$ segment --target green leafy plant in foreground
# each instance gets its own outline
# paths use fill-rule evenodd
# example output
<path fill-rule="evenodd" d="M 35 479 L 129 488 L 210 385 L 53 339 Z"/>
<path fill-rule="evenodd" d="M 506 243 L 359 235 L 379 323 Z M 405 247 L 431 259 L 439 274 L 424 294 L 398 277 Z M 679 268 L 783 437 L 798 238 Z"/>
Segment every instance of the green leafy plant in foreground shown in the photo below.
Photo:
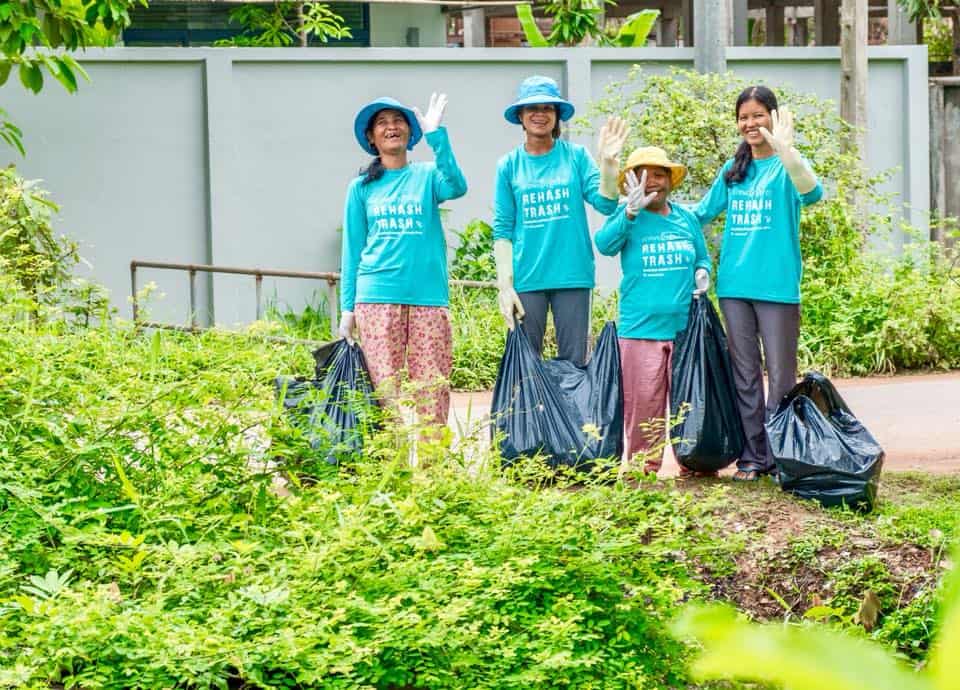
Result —
<path fill-rule="evenodd" d="M 755 624 L 738 617 L 732 609 L 720 606 L 690 608 L 674 625 L 675 632 L 682 637 L 696 638 L 704 649 L 691 665 L 692 674 L 699 679 L 745 679 L 769 683 L 792 690 L 944 690 L 957 687 L 960 682 L 960 570 L 955 566 L 942 585 L 943 605 L 939 634 L 927 665 L 920 673 L 904 665 L 900 659 L 878 645 L 817 626 L 797 625 Z"/>

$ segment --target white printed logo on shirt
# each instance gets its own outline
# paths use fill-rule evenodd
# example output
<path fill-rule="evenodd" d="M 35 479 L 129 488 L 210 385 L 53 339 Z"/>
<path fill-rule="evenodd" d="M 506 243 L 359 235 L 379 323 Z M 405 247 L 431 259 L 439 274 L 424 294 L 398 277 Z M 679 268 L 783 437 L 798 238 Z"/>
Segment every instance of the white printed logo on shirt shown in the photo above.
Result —
<path fill-rule="evenodd" d="M 529 228 L 543 227 L 547 223 L 568 218 L 570 213 L 570 190 L 568 185 L 555 185 L 546 187 L 535 187 L 522 192 L 520 196 L 520 203 L 523 225 Z"/>
<path fill-rule="evenodd" d="M 693 263 L 696 255 L 696 251 L 691 240 L 683 235 L 673 231 L 665 231 L 655 235 L 643 238 L 641 244 L 642 275 L 647 278 L 660 278 L 673 271 L 689 270 Z"/>
<path fill-rule="evenodd" d="M 376 239 L 394 239 L 403 235 L 422 235 L 426 226 L 423 217 L 423 206 L 420 198 L 411 196 L 398 199 L 383 200 L 371 199 L 367 206 L 367 214 L 371 229 L 376 235 Z"/>
<path fill-rule="evenodd" d="M 773 210 L 773 191 L 768 186 L 752 190 L 734 189 L 729 203 L 728 216 L 729 232 L 736 236 L 742 236 L 752 232 L 770 230 L 772 226 Z"/>

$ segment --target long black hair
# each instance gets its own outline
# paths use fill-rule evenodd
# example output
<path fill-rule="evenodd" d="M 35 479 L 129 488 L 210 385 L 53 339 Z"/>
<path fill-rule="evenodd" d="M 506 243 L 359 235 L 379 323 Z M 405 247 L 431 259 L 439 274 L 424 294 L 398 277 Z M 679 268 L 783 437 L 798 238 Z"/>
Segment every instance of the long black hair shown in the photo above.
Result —
<path fill-rule="evenodd" d="M 728 185 L 742 182 L 746 177 L 753 159 L 751 145 L 744 139 L 737 148 L 732 165 L 725 175 L 725 180 Z M 771 112 L 779 107 L 773 90 L 761 85 L 745 88 L 738 96 L 735 107 L 735 118 L 739 118 L 739 111 L 742 105 L 748 101 L 755 100 Z"/>
<path fill-rule="evenodd" d="M 365 176 L 361 184 L 365 185 L 380 179 L 383 175 L 386 169 L 383 164 L 380 156 L 378 153 L 367 167 L 360 169 L 359 174 Z M 377 115 L 384 110 L 389 110 L 392 108 L 384 108 L 374 113 L 370 118 L 365 130 L 365 134 L 370 142 L 371 147 L 376 150 L 376 146 L 372 142 L 371 134 Z M 412 136 L 412 126 L 406 115 L 402 111 L 398 111 L 403 117 L 407 124 Z"/>

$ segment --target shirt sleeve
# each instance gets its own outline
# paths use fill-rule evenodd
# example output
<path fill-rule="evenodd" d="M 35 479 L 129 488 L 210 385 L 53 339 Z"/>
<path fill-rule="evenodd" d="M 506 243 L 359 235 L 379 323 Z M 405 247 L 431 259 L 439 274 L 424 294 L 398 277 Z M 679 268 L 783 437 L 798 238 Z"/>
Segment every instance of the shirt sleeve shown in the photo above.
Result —
<path fill-rule="evenodd" d="M 824 192 L 822 185 L 819 178 L 816 178 L 816 184 L 814 188 L 805 194 L 799 195 L 801 205 L 805 207 L 816 203 L 822 199 Z M 804 159 L 804 163 L 812 172 L 812 168 L 809 163 L 809 162 Z"/>
<path fill-rule="evenodd" d="M 601 214 L 609 216 L 617 207 L 618 203 L 617 199 L 610 199 L 600 194 L 600 171 L 595 162 L 584 147 L 576 147 L 576 161 L 581 183 L 583 197 L 589 204 Z"/>
<path fill-rule="evenodd" d="M 722 212 L 726 210 L 728 198 L 728 189 L 725 177 L 728 166 L 724 165 L 714 181 L 710 189 L 704 197 L 697 205 L 690 209 L 697 219 L 702 227 L 707 225 L 711 222 Z"/>
<path fill-rule="evenodd" d="M 365 203 L 360 192 L 360 182 L 358 180 L 351 184 L 346 197 L 344 213 L 342 244 L 341 267 L 340 303 L 342 311 L 353 311 L 355 303 L 356 283 L 356 277 L 361 255 L 366 244 L 368 228 Z"/>
<path fill-rule="evenodd" d="M 494 189 L 493 240 L 507 239 L 513 242 L 516 223 L 516 204 L 509 172 L 509 165 L 505 159 L 498 164 Z"/>
<path fill-rule="evenodd" d="M 614 256 L 622 250 L 626 243 L 631 229 L 637 220 L 631 221 L 626 216 L 626 204 L 621 204 L 607 219 L 594 238 L 595 245 L 601 254 L 607 256 Z"/>
<path fill-rule="evenodd" d="M 695 268 L 701 268 L 706 270 L 707 272 L 712 273 L 712 261 L 706 247 L 705 238 L 702 230 L 694 221 L 690 228 L 693 235 L 693 242 L 696 256 L 695 263 Z"/>
<path fill-rule="evenodd" d="M 436 164 L 433 184 L 435 197 L 438 203 L 462 197 L 467 192 L 467 185 L 464 175 L 459 167 L 451 148 L 446 128 L 441 127 L 436 130 L 425 135 L 426 140 L 434 153 Z"/>

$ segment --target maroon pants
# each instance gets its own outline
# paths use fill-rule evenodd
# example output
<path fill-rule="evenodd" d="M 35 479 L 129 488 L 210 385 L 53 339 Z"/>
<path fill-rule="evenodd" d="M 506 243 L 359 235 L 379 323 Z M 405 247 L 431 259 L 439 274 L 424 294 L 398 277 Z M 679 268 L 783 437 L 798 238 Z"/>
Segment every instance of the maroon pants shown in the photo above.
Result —
<path fill-rule="evenodd" d="M 624 424 L 626 440 L 627 462 L 642 462 L 645 472 L 656 472 L 661 468 L 663 451 L 661 443 L 665 441 L 668 415 L 667 407 L 671 381 L 673 341 L 666 341 L 619 338 L 624 395 Z"/>

